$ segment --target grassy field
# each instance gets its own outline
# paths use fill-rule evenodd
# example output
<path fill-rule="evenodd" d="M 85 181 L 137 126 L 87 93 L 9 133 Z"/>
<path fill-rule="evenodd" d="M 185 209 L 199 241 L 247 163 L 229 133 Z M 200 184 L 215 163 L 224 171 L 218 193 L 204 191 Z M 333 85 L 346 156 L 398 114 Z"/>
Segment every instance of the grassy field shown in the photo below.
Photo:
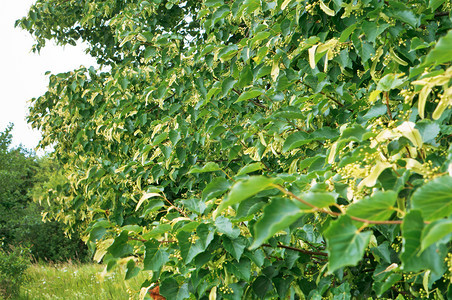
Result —
<path fill-rule="evenodd" d="M 130 297 L 130 295 L 138 295 L 141 283 L 146 279 L 143 274 L 124 282 L 124 271 L 117 267 L 113 272 L 102 275 L 104 266 L 93 264 L 80 264 L 66 263 L 64 264 L 33 264 L 27 271 L 27 282 L 22 286 L 19 299 L 88 299 L 99 300 L 110 299 L 114 300 L 119 299 L 138 299 L 138 296 Z"/>

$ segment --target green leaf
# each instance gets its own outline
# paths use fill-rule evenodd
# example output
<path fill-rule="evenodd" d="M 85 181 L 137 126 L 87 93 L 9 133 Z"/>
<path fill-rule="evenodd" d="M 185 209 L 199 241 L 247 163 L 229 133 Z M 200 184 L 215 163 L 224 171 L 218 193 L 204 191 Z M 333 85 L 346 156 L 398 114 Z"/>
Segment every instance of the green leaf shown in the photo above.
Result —
<path fill-rule="evenodd" d="M 199 173 L 212 172 L 213 172 L 221 170 L 221 168 L 216 163 L 212 162 L 208 162 L 204 167 L 200 168 L 196 166 L 192 167 L 189 172 L 189 174 Z"/>
<path fill-rule="evenodd" d="M 336 197 L 330 193 L 322 192 L 309 192 L 301 195 L 300 198 L 318 208 L 324 208 L 335 204 L 336 203 L 335 199 Z M 301 202 L 296 202 L 296 204 L 300 209 L 305 210 L 311 210 L 314 209 L 310 206 Z"/>
<path fill-rule="evenodd" d="M 204 56 L 210 53 L 215 49 L 215 45 L 209 44 L 210 45 L 206 45 L 199 55 Z"/>
<path fill-rule="evenodd" d="M 241 221 L 239 222 L 248 221 L 254 218 L 254 214 L 258 212 L 266 203 L 262 198 L 258 198 L 254 197 L 255 198 L 250 198 L 245 200 L 240 203 L 236 211 L 236 216 L 235 221 Z"/>
<path fill-rule="evenodd" d="M 186 208 L 195 213 L 199 215 L 203 215 L 202 214 L 206 208 L 206 204 L 204 202 L 197 198 L 190 198 L 186 200 L 182 200 L 181 202 L 184 206 Z"/>
<path fill-rule="evenodd" d="M 168 133 L 166 132 L 160 134 L 155 137 L 154 138 L 152 144 L 153 146 L 154 144 L 154 146 L 159 144 L 165 140 L 167 139 L 168 135 Z"/>
<path fill-rule="evenodd" d="M 254 37 L 253 35 L 252 42 L 253 44 L 258 41 L 260 41 L 268 38 L 271 34 L 270 32 L 264 31 L 260 31 L 262 32 L 258 32 Z"/>
<path fill-rule="evenodd" d="M 270 238 L 276 233 L 288 227 L 302 216 L 303 212 L 298 207 L 292 200 L 285 198 L 276 198 L 271 201 L 271 203 L 264 208 L 263 215 L 259 220 L 254 227 L 254 241 L 250 248 L 251 249 L 255 249 Z"/>
<path fill-rule="evenodd" d="M 192 242 L 191 238 L 193 233 L 184 231 L 180 231 L 177 235 L 178 242 L 181 254 L 182 259 L 183 258 L 184 262 L 188 264 L 189 263 L 193 260 L 193 258 L 205 250 L 205 249 L 200 241 Z"/>
<path fill-rule="evenodd" d="M 224 79 L 222 83 L 222 92 L 221 97 L 225 97 L 234 86 L 237 82 L 233 77 L 228 77 Z"/>
<path fill-rule="evenodd" d="M 383 115 L 386 113 L 387 113 L 387 109 L 386 105 L 382 104 L 380 105 L 376 105 L 372 106 L 369 110 L 363 117 L 364 118 L 369 119 Z"/>
<path fill-rule="evenodd" d="M 261 275 L 256 278 L 252 284 L 252 287 L 254 291 L 259 298 L 264 299 L 264 298 L 268 291 L 269 291 L 273 288 L 271 280 L 269 279 L 265 276 Z"/>
<path fill-rule="evenodd" d="M 430 246 L 440 241 L 443 243 L 446 243 L 450 241 L 452 233 L 452 219 L 442 219 L 431 223 L 426 226 L 422 232 L 421 241 L 421 252 Z M 446 240 L 442 240 L 445 236 L 449 237 Z"/>
<path fill-rule="evenodd" d="M 234 239 L 231 239 L 226 236 L 223 236 L 222 241 L 225 250 L 231 254 L 237 261 L 239 261 L 242 255 L 247 244 L 247 240 L 244 237 L 240 236 Z"/>
<path fill-rule="evenodd" d="M 188 232 L 192 232 L 200 225 L 199 222 L 195 221 L 187 222 L 182 221 L 181 224 L 184 224 L 176 230 L 178 231 L 176 232 L 184 231 Z"/>
<path fill-rule="evenodd" d="M 154 228 L 149 232 L 143 235 L 143 238 L 148 238 L 148 239 L 152 238 L 156 238 L 162 235 L 167 232 L 170 232 L 172 228 L 170 224 L 160 224 Z"/>
<path fill-rule="evenodd" d="M 417 37 L 416 37 L 411 40 L 410 52 L 414 50 L 418 50 L 422 49 L 427 48 L 434 45 L 435 43 L 436 42 L 426 43 L 426 42 L 422 40 Z"/>
<path fill-rule="evenodd" d="M 421 135 L 423 142 L 434 142 L 436 137 L 437 137 L 440 132 L 440 127 L 437 123 L 433 122 L 430 120 L 424 119 L 424 120 L 417 122 L 415 128 L 419 130 L 419 132 Z"/>
<path fill-rule="evenodd" d="M 352 140 L 357 142 L 361 142 L 362 141 L 365 134 L 369 132 L 368 131 L 360 125 L 356 124 L 353 124 L 353 126 L 347 128 L 342 132 L 341 137 L 342 140 Z"/>
<path fill-rule="evenodd" d="M 169 254 L 164 250 L 159 247 L 160 243 L 156 240 L 152 240 L 145 243 L 145 254 L 143 262 L 143 270 L 151 270 L 157 272 L 162 268 L 165 263 L 169 261 Z"/>
<path fill-rule="evenodd" d="M 224 6 L 219 7 L 214 13 L 212 16 L 212 25 L 214 25 L 219 21 L 226 17 L 229 14 L 230 10 L 228 5 L 224 5 Z"/>
<path fill-rule="evenodd" d="M 237 45 L 233 44 L 228 46 L 227 46 L 221 50 L 220 51 L 218 55 L 219 59 L 224 62 L 230 59 L 237 53 L 238 49 Z"/>
<path fill-rule="evenodd" d="M 239 262 L 228 262 L 226 266 L 227 270 L 231 273 L 238 278 L 248 281 L 250 280 L 251 274 L 251 261 L 246 257 L 242 257 Z"/>
<path fill-rule="evenodd" d="M 130 259 L 127 263 L 126 269 L 125 280 L 128 280 L 138 275 L 141 270 L 138 266 L 137 268 L 133 259 Z"/>
<path fill-rule="evenodd" d="M 196 232 L 199 238 L 199 240 L 198 240 L 201 244 L 202 247 L 205 251 L 210 244 L 214 238 L 215 231 L 212 225 L 203 223 L 197 227 Z"/>
<path fill-rule="evenodd" d="M 320 1 L 320 7 L 322 11 L 326 14 L 330 16 L 335 16 L 335 14 L 334 10 L 330 9 L 323 1 Z"/>
<path fill-rule="evenodd" d="M 433 12 L 434 11 L 443 4 L 446 0 L 430 0 L 429 3 L 428 8 L 431 8 Z"/>
<path fill-rule="evenodd" d="M 365 250 L 370 240 L 372 233 L 371 231 L 359 232 L 348 215 L 343 215 L 337 220 L 331 223 L 331 225 L 326 230 L 324 235 L 327 241 L 327 248 L 329 257 L 328 266 L 328 273 L 332 273 L 342 267 L 349 266 L 354 266 L 362 259 Z"/>
<path fill-rule="evenodd" d="M 256 75 L 256 79 L 258 79 L 267 75 L 271 74 L 271 71 L 272 67 L 270 66 L 262 66 L 258 71 Z"/>
<path fill-rule="evenodd" d="M 246 249 L 245 254 L 246 256 L 251 259 L 254 264 L 259 267 L 262 267 L 265 261 L 266 257 L 266 256 L 263 250 L 262 249 L 258 249 L 252 252 L 247 250 Z"/>
<path fill-rule="evenodd" d="M 383 78 L 382 77 L 379 81 L 377 85 L 377 90 L 382 91 L 389 91 L 391 90 L 399 87 L 406 82 L 406 79 L 400 78 L 400 74 L 391 74 L 393 73 L 385 75 Z"/>
<path fill-rule="evenodd" d="M 283 147 L 283 152 L 287 152 L 291 150 L 311 142 L 312 141 L 309 134 L 299 131 L 288 136 L 284 142 Z"/>
<path fill-rule="evenodd" d="M 176 145 L 179 140 L 181 139 L 181 135 L 180 131 L 175 130 L 171 130 L 169 133 L 169 138 L 172 144 L 175 145 Z"/>
<path fill-rule="evenodd" d="M 216 218 L 215 223 L 216 228 L 218 232 L 222 233 L 233 239 L 237 238 L 238 237 L 240 233 L 240 229 L 236 227 L 234 228 L 233 229 L 232 223 L 228 218 L 221 216 L 220 216 Z"/>
<path fill-rule="evenodd" d="M 276 118 L 289 119 L 289 120 L 296 119 L 304 119 L 306 115 L 301 112 L 297 111 L 281 111 L 273 114 L 272 117 Z"/>
<path fill-rule="evenodd" d="M 143 227 L 139 225 L 126 225 L 121 228 L 121 230 L 127 230 L 125 231 L 139 233 L 143 230 Z"/>
<path fill-rule="evenodd" d="M 230 181 L 222 177 L 216 177 L 206 186 L 202 192 L 202 197 L 203 201 L 207 201 L 216 197 L 220 196 L 228 190 L 230 189 L 231 183 Z"/>
<path fill-rule="evenodd" d="M 312 165 L 318 160 L 320 159 L 324 159 L 325 157 L 322 155 L 317 155 L 315 156 L 309 157 L 303 160 L 298 163 L 299 170 L 303 170 L 310 167 Z"/>
<path fill-rule="evenodd" d="M 379 298 L 380 296 L 390 288 L 394 286 L 396 283 L 402 279 L 402 275 L 394 273 L 392 273 L 383 280 L 384 281 L 378 282 L 374 282 L 373 287 L 373 289 L 376 293 Z"/>
<path fill-rule="evenodd" d="M 431 64 L 434 66 L 444 63 L 452 61 L 452 30 L 449 30 L 447 34 L 441 38 L 439 40 L 436 45 L 428 54 L 425 61 L 422 65 L 427 66 L 425 65 Z"/>
<path fill-rule="evenodd" d="M 351 298 L 351 290 L 350 285 L 348 282 L 344 282 L 339 286 L 332 289 L 333 297 L 332 299 L 337 300 L 350 300 Z"/>
<path fill-rule="evenodd" d="M 289 289 L 292 282 L 293 282 L 294 278 L 293 276 L 289 275 L 284 278 L 282 277 L 278 277 L 272 278 L 273 283 L 276 288 L 279 298 L 280 299 L 286 299 L 287 292 Z"/>
<path fill-rule="evenodd" d="M 394 212 L 394 206 L 396 202 L 397 198 L 397 193 L 393 191 L 388 191 L 382 192 L 380 191 L 369 197 L 366 197 L 352 204 L 348 207 L 346 211 L 347 215 L 373 221 L 380 221 L 387 220 Z"/>
<path fill-rule="evenodd" d="M 322 127 L 312 132 L 311 136 L 313 140 L 320 140 L 322 141 L 330 139 L 334 139 L 338 137 L 339 135 L 339 133 L 337 129 L 334 129 L 330 127 Z"/>
<path fill-rule="evenodd" d="M 432 245 L 427 248 L 420 254 L 422 233 L 424 226 L 424 222 L 420 211 L 416 210 L 411 210 L 405 217 L 402 226 L 402 249 L 400 257 L 402 264 L 402 269 L 406 272 L 416 272 L 429 269 L 437 276 L 441 276 L 445 272 L 444 259 L 447 253 L 447 248 L 444 244 L 440 245 Z"/>
<path fill-rule="evenodd" d="M 400 11 L 395 14 L 395 17 L 403 22 L 404 22 L 410 25 L 414 28 L 418 27 L 420 22 L 420 17 L 416 15 L 410 10 L 406 10 L 404 11 Z"/>
<path fill-rule="evenodd" d="M 448 216 L 452 213 L 452 177 L 448 176 L 444 176 L 435 179 L 425 184 L 414 192 L 411 200 L 412 208 L 421 211 L 424 219 L 428 221 L 433 221 Z"/>
<path fill-rule="evenodd" d="M 346 42 L 351 33 L 355 30 L 358 24 L 356 23 L 352 24 L 354 25 L 349 26 L 344 30 L 342 32 L 339 39 L 339 42 L 342 43 Z"/>
<path fill-rule="evenodd" d="M 146 200 L 152 197 L 161 197 L 163 196 L 158 193 L 150 192 L 152 193 L 145 192 L 141 198 L 140 199 L 136 206 L 135 211 L 139 211 L 138 210 L 145 200 Z"/>
<path fill-rule="evenodd" d="M 225 209 L 229 206 L 235 204 L 239 203 L 244 200 L 264 190 L 269 188 L 274 181 L 274 179 L 261 176 L 253 176 L 248 179 L 237 182 L 232 188 L 230 192 L 220 205 L 217 210 L 217 214 L 221 213 Z"/>
<path fill-rule="evenodd" d="M 168 278 L 164 280 L 163 280 L 160 285 L 160 294 L 166 298 L 167 299 L 181 300 L 189 298 L 190 296 L 187 283 L 183 283 L 180 287 L 178 282 L 173 278 Z"/>
<path fill-rule="evenodd" d="M 235 102 L 236 103 L 254 98 L 255 98 L 263 94 L 263 90 L 254 88 L 255 89 L 248 90 L 242 93 Z"/>
<path fill-rule="evenodd" d="M 391 261 L 391 256 L 394 252 L 395 251 L 390 248 L 390 245 L 388 241 L 386 241 L 375 247 L 371 249 L 371 250 L 376 258 L 381 258 L 385 262 L 388 264 L 391 264 L 392 260 Z"/>
<path fill-rule="evenodd" d="M 98 240 L 101 240 L 107 231 L 104 227 L 99 226 L 94 228 L 90 231 L 89 239 L 90 241 L 95 242 Z"/>
<path fill-rule="evenodd" d="M 247 86 L 251 84 L 253 80 L 253 74 L 249 65 L 245 65 L 245 66 L 241 72 L 240 71 L 239 77 L 238 84 L 237 82 L 238 87 L 242 88 Z M 254 95 L 253 97 L 255 97 Z M 242 99 L 241 101 L 243 101 Z"/>
<path fill-rule="evenodd" d="M 243 167 L 238 171 L 237 176 L 238 176 L 254 172 L 260 170 L 264 169 L 265 166 L 260 162 L 255 162 L 257 163 L 252 163 L 247 165 Z"/>
<path fill-rule="evenodd" d="M 128 244 L 128 232 L 126 231 L 122 231 L 120 235 L 117 237 L 113 243 L 107 250 L 112 256 L 116 258 L 120 258 L 128 255 L 132 253 L 133 253 L 133 249 L 132 245 Z"/>
<path fill-rule="evenodd" d="M 207 7 L 213 7 L 222 5 L 225 2 L 222 0 L 205 0 L 203 4 Z"/>

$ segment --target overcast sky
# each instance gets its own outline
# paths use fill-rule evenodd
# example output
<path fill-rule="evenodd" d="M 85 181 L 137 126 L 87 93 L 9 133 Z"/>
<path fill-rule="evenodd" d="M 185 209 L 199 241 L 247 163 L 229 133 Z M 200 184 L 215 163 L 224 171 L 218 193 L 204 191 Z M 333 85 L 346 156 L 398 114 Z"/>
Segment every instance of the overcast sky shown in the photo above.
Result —
<path fill-rule="evenodd" d="M 14 147 L 20 144 L 29 149 L 34 149 L 37 145 L 40 138 L 39 132 L 33 131 L 26 121 L 30 99 L 44 94 L 47 89 L 48 77 L 43 74 L 50 70 L 53 74 L 70 71 L 77 68 L 81 65 L 87 66 L 96 65 L 94 59 L 83 52 L 86 47 L 80 46 L 74 47 L 69 45 L 64 48 L 55 46 L 52 42 L 47 44 L 40 54 L 33 54 L 30 50 L 35 41 L 28 32 L 13 27 L 16 20 L 26 15 L 34 0 L 15 0 L 9 1 L 1 0 L 0 5 L 0 40 L 2 45 L 0 51 L 0 131 L 4 131 L 9 123 L 14 123 L 13 140 Z"/>

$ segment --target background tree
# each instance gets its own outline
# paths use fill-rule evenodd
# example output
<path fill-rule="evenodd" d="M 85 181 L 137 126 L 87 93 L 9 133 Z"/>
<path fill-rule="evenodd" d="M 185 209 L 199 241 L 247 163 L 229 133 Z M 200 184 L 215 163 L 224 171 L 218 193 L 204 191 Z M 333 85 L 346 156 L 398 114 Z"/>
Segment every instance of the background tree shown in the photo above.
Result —
<path fill-rule="evenodd" d="M 64 74 L 50 75 L 48 92 L 33 101 L 28 122 L 43 132 L 42 146 L 55 144 L 55 157 L 60 161 L 69 182 L 48 196 L 50 203 L 57 203 L 53 213 L 72 226 L 88 226 L 88 243 L 97 249 L 94 259 L 107 263 L 107 271 L 122 263 L 127 269 L 126 280 L 143 271 L 150 271 L 149 281 L 143 283 L 142 298 L 151 284 L 160 284 L 159 292 L 168 299 L 205 298 L 217 299 L 355 297 L 423 297 L 433 293 L 439 297 L 452 296 L 450 260 L 452 193 L 450 130 L 452 91 L 452 25 L 448 0 L 423 1 L 333 0 L 328 2 L 291 0 L 117 1 L 39 0 L 17 24 L 37 37 L 36 51 L 50 38 L 63 45 L 81 39 L 90 45 L 88 50 L 109 71 L 81 68 Z"/>
<path fill-rule="evenodd" d="M 8 253 L 15 247 L 23 247 L 28 248 L 31 255 L 35 260 L 58 261 L 66 261 L 70 259 L 77 259 L 83 261 L 89 260 L 89 254 L 86 246 L 82 242 L 77 232 L 74 233 L 71 239 L 66 236 L 62 224 L 49 218 L 49 222 L 43 223 L 41 213 L 47 203 L 40 204 L 33 202 L 32 193 L 37 197 L 45 189 L 46 193 L 51 192 L 48 187 L 56 181 L 61 184 L 66 181 L 59 172 L 56 164 L 47 157 L 37 158 L 34 153 L 28 151 L 20 146 L 16 148 L 10 148 L 12 124 L 0 133 L 0 224 L 1 250 Z M 7 268 L 8 264 L 6 260 L 2 268 Z M 11 273 L 17 272 L 11 269 Z M 28 256 L 22 259 L 29 259 Z M 24 250 L 18 250 L 17 253 Z"/>

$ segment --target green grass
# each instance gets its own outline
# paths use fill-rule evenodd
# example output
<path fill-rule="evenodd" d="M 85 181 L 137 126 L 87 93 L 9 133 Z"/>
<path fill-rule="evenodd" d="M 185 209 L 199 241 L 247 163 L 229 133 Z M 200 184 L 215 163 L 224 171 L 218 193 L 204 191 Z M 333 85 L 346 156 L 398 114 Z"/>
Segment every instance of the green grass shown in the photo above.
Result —
<path fill-rule="evenodd" d="M 112 299 L 138 299 L 139 292 L 141 283 L 146 279 L 145 274 L 141 274 L 125 282 L 124 279 L 124 272 L 121 268 L 117 267 L 111 273 L 101 274 L 105 267 L 101 265 L 93 264 L 85 264 L 66 263 L 62 264 L 34 264 L 26 271 L 27 279 L 21 290 L 19 299 L 91 299 L 95 300 Z"/>

